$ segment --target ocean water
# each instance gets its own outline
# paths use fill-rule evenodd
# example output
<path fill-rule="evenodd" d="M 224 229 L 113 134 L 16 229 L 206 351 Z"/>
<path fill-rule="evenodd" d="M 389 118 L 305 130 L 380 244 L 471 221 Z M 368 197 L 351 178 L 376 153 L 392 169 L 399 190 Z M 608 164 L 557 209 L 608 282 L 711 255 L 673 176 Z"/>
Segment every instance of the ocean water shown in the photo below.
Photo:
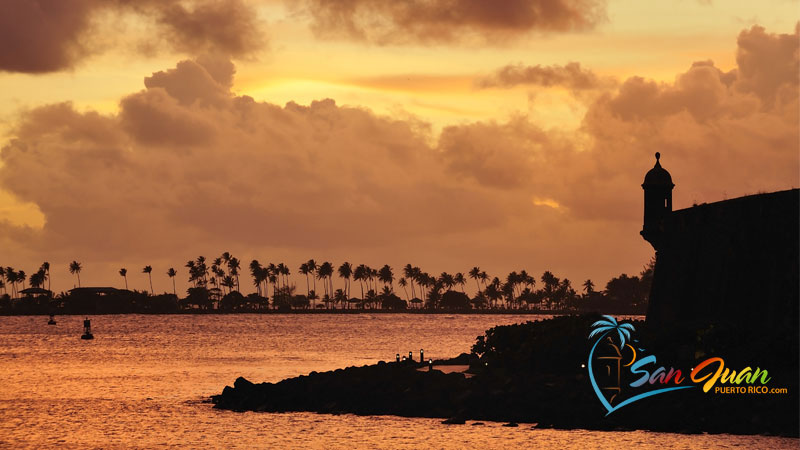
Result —
<path fill-rule="evenodd" d="M 535 316 L 493 315 L 358 315 L 115 315 L 91 317 L 95 338 L 92 342 L 79 340 L 83 316 L 57 317 L 58 325 L 48 327 L 46 316 L 0 317 L 0 448 L 157 448 L 178 446 L 196 448 L 554 448 L 798 448 L 799 440 L 772 437 L 715 435 L 681 435 L 664 433 L 540 430 L 524 424 L 512 429 L 490 421 L 480 425 L 442 425 L 439 419 L 419 419 L 388 416 L 321 415 L 310 413 L 238 413 L 214 410 L 205 400 L 242 375 L 253 382 L 278 381 L 287 377 L 385 360 L 424 349 L 426 357 L 445 358 L 467 351 L 478 335 L 491 326 L 531 321 Z"/>

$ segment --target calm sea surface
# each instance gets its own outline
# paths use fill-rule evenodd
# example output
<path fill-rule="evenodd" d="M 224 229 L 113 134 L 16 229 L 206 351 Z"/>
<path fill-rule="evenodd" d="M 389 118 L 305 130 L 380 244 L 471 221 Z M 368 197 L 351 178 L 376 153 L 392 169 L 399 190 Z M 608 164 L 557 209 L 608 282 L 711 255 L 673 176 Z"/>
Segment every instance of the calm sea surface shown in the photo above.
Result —
<path fill-rule="evenodd" d="M 202 401 L 242 375 L 252 381 L 278 381 L 286 377 L 385 360 L 424 348 L 426 356 L 443 359 L 468 350 L 478 335 L 491 326 L 532 320 L 532 316 L 496 315 L 246 315 L 92 316 L 95 341 L 80 341 L 82 316 L 57 317 L 57 326 L 46 326 L 47 317 L 0 317 L 0 447 L 21 448 L 147 448 L 177 446 L 209 448 L 561 448 L 743 448 L 798 448 L 798 439 L 717 435 L 682 435 L 641 432 L 606 432 L 535 430 L 524 424 L 515 429 L 488 422 L 482 426 L 440 424 L 440 420 L 301 413 L 277 414 L 218 411 Z"/>

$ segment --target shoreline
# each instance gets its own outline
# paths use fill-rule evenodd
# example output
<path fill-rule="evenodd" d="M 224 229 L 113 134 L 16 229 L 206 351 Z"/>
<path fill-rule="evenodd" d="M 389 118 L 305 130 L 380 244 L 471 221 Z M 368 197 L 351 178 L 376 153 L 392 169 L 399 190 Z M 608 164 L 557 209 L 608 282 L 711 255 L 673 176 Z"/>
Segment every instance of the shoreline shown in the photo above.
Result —
<path fill-rule="evenodd" d="M 502 315 L 535 316 L 559 316 L 579 314 L 591 314 L 596 312 L 592 311 L 556 310 L 550 311 L 516 310 L 486 310 L 482 309 L 468 310 L 443 310 L 439 309 L 427 310 L 384 310 L 380 309 L 370 310 L 340 310 L 336 309 L 326 310 L 287 310 L 237 311 L 214 311 L 192 310 L 169 312 L 148 312 L 144 311 L 130 312 L 54 312 L 54 316 L 88 316 L 123 315 L 324 315 L 328 314 L 335 315 L 381 314 L 394 315 Z M 0 317 L 35 316 L 41 316 L 48 317 L 50 313 L 37 312 L 20 314 L 3 312 Z M 607 313 L 618 316 L 645 317 L 645 311 L 632 311 L 612 312 Z"/>

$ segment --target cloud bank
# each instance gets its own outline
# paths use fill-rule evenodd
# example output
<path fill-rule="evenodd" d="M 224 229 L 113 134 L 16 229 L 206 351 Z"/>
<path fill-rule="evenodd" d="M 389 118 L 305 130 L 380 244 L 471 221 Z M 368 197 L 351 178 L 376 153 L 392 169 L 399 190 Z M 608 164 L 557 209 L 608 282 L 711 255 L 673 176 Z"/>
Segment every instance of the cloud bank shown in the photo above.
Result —
<path fill-rule="evenodd" d="M 577 277 L 603 278 L 646 261 L 651 250 L 636 234 L 641 226 L 641 181 L 657 150 L 676 183 L 675 207 L 799 185 L 798 112 L 798 34 L 773 34 L 755 26 L 739 35 L 736 69 L 724 72 L 709 61 L 696 62 L 670 84 L 632 77 L 599 96 L 591 103 L 579 131 L 544 129 L 522 114 L 504 122 L 486 121 L 450 126 L 434 137 L 425 122 L 379 116 L 366 109 L 340 106 L 328 98 L 306 106 L 290 103 L 282 107 L 231 93 L 234 65 L 226 58 L 210 56 L 179 62 L 174 68 L 145 77 L 145 89 L 122 98 L 118 115 L 81 112 L 68 103 L 49 105 L 25 112 L 1 152 L 0 187 L 39 207 L 47 221 L 42 230 L 0 224 L 0 242 L 9 254 L 33 261 L 79 258 L 97 261 L 178 261 L 201 254 L 214 255 L 228 249 L 248 257 L 285 258 L 292 262 L 314 257 L 399 265 L 411 261 L 440 270 L 461 270 L 479 264 L 509 270 L 523 266 L 534 272 L 552 269 Z"/>

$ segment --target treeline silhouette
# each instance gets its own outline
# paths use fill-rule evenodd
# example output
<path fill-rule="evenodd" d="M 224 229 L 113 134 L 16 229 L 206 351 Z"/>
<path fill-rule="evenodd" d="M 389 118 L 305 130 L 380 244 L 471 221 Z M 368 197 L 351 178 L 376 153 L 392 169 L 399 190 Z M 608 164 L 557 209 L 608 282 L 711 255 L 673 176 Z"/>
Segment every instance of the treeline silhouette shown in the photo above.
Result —
<path fill-rule="evenodd" d="M 336 266 L 329 262 L 318 263 L 312 259 L 300 265 L 298 271 L 305 279 L 305 293 L 298 293 L 296 284 L 290 281 L 291 270 L 285 263 L 263 264 L 253 259 L 247 267 L 255 292 L 243 295 L 240 288 L 242 269 L 240 260 L 226 252 L 209 262 L 203 255 L 185 264 L 190 285 L 184 297 L 178 297 L 175 282 L 178 270 L 171 267 L 165 273 L 172 281 L 173 292 L 155 295 L 152 283 L 152 265 L 142 269 L 148 276 L 150 290 L 128 290 L 127 268 L 119 269 L 125 289 L 81 287 L 80 275 L 84 265 L 77 261 L 69 263 L 69 272 L 76 276 L 77 288 L 55 295 L 50 290 L 50 264 L 46 262 L 31 276 L 10 267 L 0 267 L 0 314 L 170 313 L 189 312 L 271 312 L 320 310 L 329 311 L 414 311 L 465 310 L 556 313 L 574 311 L 596 311 L 625 314 L 644 314 L 653 273 L 654 260 L 650 261 L 638 276 L 623 274 L 608 281 L 604 290 L 596 290 L 594 281 L 586 279 L 577 291 L 568 278 L 561 279 L 548 270 L 537 278 L 523 270 L 510 272 L 504 278 L 492 277 L 476 266 L 467 272 L 431 274 L 409 263 L 397 272 L 388 264 L 376 269 L 364 264 L 356 265 L 346 262 Z M 475 292 L 470 296 L 466 291 L 466 286 L 474 282 Z M 31 288 L 25 287 L 26 278 Z M 353 283 L 358 284 L 354 294 Z"/>

